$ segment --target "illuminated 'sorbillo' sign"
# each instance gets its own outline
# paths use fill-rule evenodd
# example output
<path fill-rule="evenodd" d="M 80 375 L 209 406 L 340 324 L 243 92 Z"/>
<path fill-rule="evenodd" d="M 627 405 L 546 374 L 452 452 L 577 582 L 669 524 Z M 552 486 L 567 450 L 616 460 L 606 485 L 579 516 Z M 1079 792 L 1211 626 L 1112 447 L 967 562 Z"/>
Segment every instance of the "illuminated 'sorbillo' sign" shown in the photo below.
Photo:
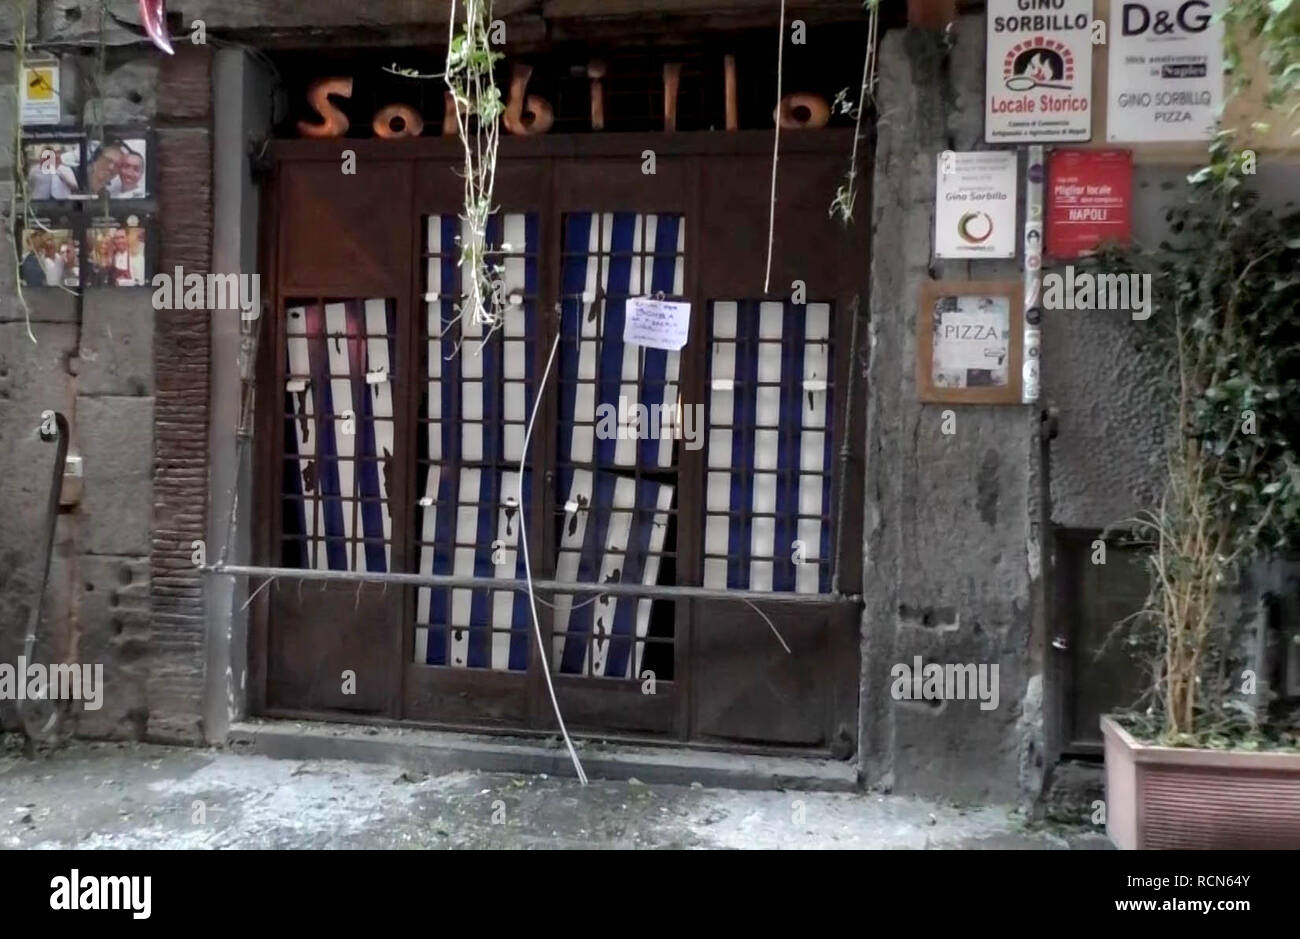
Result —
<path fill-rule="evenodd" d="M 554 124 L 553 108 L 545 99 L 526 93 L 533 67 L 517 63 L 512 66 L 510 87 L 502 122 L 509 134 L 535 135 L 547 133 Z M 320 122 L 298 121 L 299 134 L 308 137 L 329 138 L 343 136 L 351 126 L 348 116 L 330 100 L 331 96 L 351 98 L 354 80 L 350 77 L 329 77 L 315 80 L 308 86 L 307 97 Z M 782 129 L 818 128 L 827 125 L 831 109 L 823 96 L 809 93 L 793 93 L 784 96 L 773 114 L 774 121 L 779 114 Z M 374 133 L 383 138 L 419 137 L 424 131 L 424 117 L 414 108 L 405 104 L 391 104 L 377 110 L 371 122 Z M 605 123 L 604 78 L 607 72 L 604 62 L 593 61 L 586 67 L 591 89 L 591 128 L 602 131 Z M 677 102 L 681 73 L 681 64 L 669 63 L 664 66 L 664 105 L 663 128 L 667 133 L 676 130 Z M 724 58 L 726 130 L 738 129 L 736 70 L 734 57 L 729 55 Z M 443 135 L 455 136 L 458 132 L 452 96 L 449 91 L 444 94 Z"/>

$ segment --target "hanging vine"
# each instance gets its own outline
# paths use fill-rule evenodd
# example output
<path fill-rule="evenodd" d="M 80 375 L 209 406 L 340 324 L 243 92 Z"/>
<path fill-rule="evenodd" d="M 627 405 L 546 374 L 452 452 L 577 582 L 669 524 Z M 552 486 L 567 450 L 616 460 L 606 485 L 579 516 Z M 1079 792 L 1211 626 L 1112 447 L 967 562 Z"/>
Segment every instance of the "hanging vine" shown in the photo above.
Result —
<path fill-rule="evenodd" d="M 23 162 L 23 147 L 22 126 L 19 103 L 16 99 L 13 132 L 13 154 L 17 178 L 12 192 L 10 209 L 11 239 L 16 297 L 23 312 L 28 337 L 33 343 L 37 343 L 31 324 L 31 311 L 24 292 L 20 267 L 22 263 L 20 241 L 21 233 L 30 229 L 31 221 L 27 175 Z M 27 13 L 25 0 L 12 0 L 16 13 L 16 29 L 14 49 L 14 71 L 16 82 L 24 81 L 27 46 Z M 14 89 L 16 98 L 20 95 L 17 84 Z"/>
<path fill-rule="evenodd" d="M 489 38 L 492 16 L 491 0 L 463 0 L 458 32 L 457 1 L 452 0 L 449 21 L 449 40 L 444 78 L 451 97 L 449 107 L 454 113 L 464 153 L 464 207 L 459 257 L 462 276 L 462 294 L 457 317 L 446 325 L 447 330 L 459 319 L 463 336 L 466 321 L 488 328 L 483 342 L 500 326 L 506 300 L 496 285 L 501 269 L 488 262 L 487 224 L 494 211 L 493 196 L 501 120 L 505 105 L 494 77 L 494 67 L 503 55 L 493 51 Z"/>
<path fill-rule="evenodd" d="M 848 101 L 847 89 L 837 95 L 834 106 L 838 110 L 853 117 L 855 121 L 854 137 L 849 167 L 843 181 L 837 190 L 829 210 L 829 217 L 838 219 L 847 226 L 853 219 L 858 187 L 858 153 L 863 116 L 869 104 L 874 104 L 877 56 L 876 56 L 880 0 L 864 0 L 864 8 L 868 14 L 868 35 L 861 83 L 856 109 Z"/>
<path fill-rule="evenodd" d="M 90 80 L 93 92 L 94 109 L 93 134 L 88 134 L 88 139 L 95 139 L 102 150 L 104 144 L 104 134 L 105 122 L 104 118 L 105 102 L 103 85 L 107 69 L 107 24 L 111 14 L 108 5 L 108 0 L 100 0 L 99 34 L 96 55 L 96 69 Z M 105 218 L 109 217 L 108 199 L 104 198 L 103 205 Z"/>
<path fill-rule="evenodd" d="M 769 224 L 764 292 L 769 291 L 773 256 L 776 202 L 777 198 L 777 178 L 780 144 L 783 67 L 783 52 L 786 39 L 785 34 L 785 19 L 786 11 L 785 0 L 781 0 L 778 33 L 776 108 L 774 113 L 775 127 L 774 145 L 772 161 Z"/>

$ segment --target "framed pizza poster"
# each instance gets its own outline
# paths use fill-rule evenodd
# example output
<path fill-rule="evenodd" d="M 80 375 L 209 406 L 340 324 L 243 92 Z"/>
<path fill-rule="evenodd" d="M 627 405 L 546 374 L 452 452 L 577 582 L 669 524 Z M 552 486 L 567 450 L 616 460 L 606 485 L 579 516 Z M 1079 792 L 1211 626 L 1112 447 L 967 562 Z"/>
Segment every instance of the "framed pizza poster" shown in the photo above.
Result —
<path fill-rule="evenodd" d="M 1014 281 L 927 281 L 922 284 L 917 315 L 917 384 L 919 401 L 931 403 L 980 404 L 1020 404 L 1023 356 L 1023 285 Z"/>

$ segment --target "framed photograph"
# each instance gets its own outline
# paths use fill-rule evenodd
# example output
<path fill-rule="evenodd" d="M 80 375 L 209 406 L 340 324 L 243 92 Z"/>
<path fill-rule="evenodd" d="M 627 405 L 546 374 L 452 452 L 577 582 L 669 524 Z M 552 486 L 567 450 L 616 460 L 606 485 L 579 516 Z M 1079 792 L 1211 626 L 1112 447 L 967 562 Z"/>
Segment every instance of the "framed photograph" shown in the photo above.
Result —
<path fill-rule="evenodd" d="M 86 149 L 86 187 L 89 194 L 96 197 L 106 195 L 112 200 L 119 201 L 150 199 L 156 191 L 155 140 L 152 132 L 137 128 L 105 128 L 102 141 L 97 137 L 88 139 Z"/>
<path fill-rule="evenodd" d="M 21 245 L 19 267 L 19 274 L 24 288 L 50 287 L 77 288 L 81 282 L 81 239 L 76 216 L 60 218 L 34 218 L 32 226 L 21 230 Z"/>
<path fill-rule="evenodd" d="M 23 134 L 22 159 L 22 171 L 25 176 L 29 202 L 63 202 L 85 197 L 86 191 L 84 157 L 84 137 L 79 134 L 48 132 L 31 132 Z"/>
<path fill-rule="evenodd" d="M 88 287 L 136 287 L 149 285 L 153 275 L 154 259 L 153 229 L 150 220 L 134 215 L 107 219 L 95 218 L 90 221 L 86 229 L 84 256 L 84 285 Z"/>
<path fill-rule="evenodd" d="M 982 404 L 1021 404 L 1023 351 L 1023 285 L 1013 281 L 926 281 L 922 286 L 917 316 L 917 381 L 919 401 L 933 403 Z"/>

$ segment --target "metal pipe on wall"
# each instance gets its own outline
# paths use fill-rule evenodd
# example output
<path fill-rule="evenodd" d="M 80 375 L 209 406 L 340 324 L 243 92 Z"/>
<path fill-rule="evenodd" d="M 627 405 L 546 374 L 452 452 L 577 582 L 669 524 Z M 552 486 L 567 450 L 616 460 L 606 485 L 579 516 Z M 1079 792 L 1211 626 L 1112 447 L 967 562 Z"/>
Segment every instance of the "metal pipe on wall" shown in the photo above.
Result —
<path fill-rule="evenodd" d="M 257 577 L 356 584 L 370 583 L 439 588 L 528 591 L 530 586 L 527 580 L 482 577 L 471 575 L 429 575 L 389 572 L 340 571 L 223 564 L 201 566 L 204 572 L 220 575 Z M 832 602 L 861 602 L 861 597 L 854 595 L 785 593 L 718 589 L 675 585 L 645 585 L 614 583 L 583 583 L 533 579 L 532 589 L 561 594 L 581 594 L 672 599 L 725 600 L 748 600 L 757 602 L 804 605 Z"/>
<path fill-rule="evenodd" d="M 834 516 L 835 532 L 834 567 L 832 575 L 831 594 L 838 595 L 840 591 L 840 582 L 846 484 L 847 474 L 852 445 L 851 436 L 855 386 L 855 380 L 859 366 L 857 354 L 860 314 L 859 301 L 856 297 L 851 308 L 852 324 L 848 360 L 849 370 L 846 382 L 846 399 L 843 435 L 839 455 L 839 485 Z"/>

